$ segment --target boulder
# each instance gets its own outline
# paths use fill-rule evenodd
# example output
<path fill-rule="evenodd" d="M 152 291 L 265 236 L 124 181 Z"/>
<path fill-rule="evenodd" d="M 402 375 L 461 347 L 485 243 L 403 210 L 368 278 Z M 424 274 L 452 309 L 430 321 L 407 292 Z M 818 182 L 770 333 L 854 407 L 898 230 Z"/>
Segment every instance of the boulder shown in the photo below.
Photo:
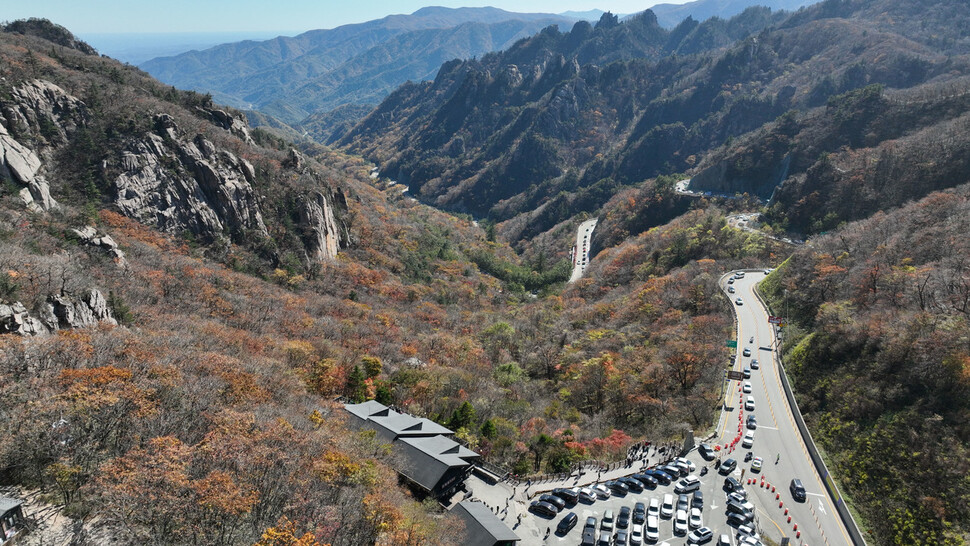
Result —
<path fill-rule="evenodd" d="M 78 238 L 82 244 L 102 249 L 106 252 L 121 266 L 127 265 L 127 263 L 124 252 L 120 250 L 117 243 L 108 234 L 99 235 L 96 229 L 92 226 L 86 226 L 80 229 L 73 229 L 71 230 Z"/>
<path fill-rule="evenodd" d="M 0 302 L 0 334 L 16 334 L 24 336 L 33 336 L 49 332 L 42 322 L 36 318 L 30 317 L 24 305 L 20 302 L 15 302 L 11 304 Z"/>
<path fill-rule="evenodd" d="M 50 330 L 88 327 L 95 326 L 102 322 L 117 325 L 117 321 L 113 317 L 106 300 L 101 292 L 96 289 L 92 289 L 80 297 L 65 293 L 49 296 L 41 312 L 41 319 Z"/>

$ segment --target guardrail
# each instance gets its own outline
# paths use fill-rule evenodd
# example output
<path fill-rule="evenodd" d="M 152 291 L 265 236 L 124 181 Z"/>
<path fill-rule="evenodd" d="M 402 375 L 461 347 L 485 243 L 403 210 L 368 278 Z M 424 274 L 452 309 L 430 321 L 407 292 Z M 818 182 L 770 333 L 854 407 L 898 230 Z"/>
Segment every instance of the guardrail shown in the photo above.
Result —
<path fill-rule="evenodd" d="M 787 400 L 791 409 L 797 427 L 807 448 L 810 458 L 826 487 L 826 491 L 833 503 L 853 543 L 857 545 L 865 546 L 866 543 L 861 531 L 844 501 L 822 458 L 800 411 L 796 401 L 784 367 L 782 354 L 779 343 L 778 348 L 775 352 L 778 371 Z M 760 287 L 756 284 L 754 293 L 767 310 L 771 308 L 760 292 Z M 777 326 L 774 326 L 773 332 L 777 341 Z"/>

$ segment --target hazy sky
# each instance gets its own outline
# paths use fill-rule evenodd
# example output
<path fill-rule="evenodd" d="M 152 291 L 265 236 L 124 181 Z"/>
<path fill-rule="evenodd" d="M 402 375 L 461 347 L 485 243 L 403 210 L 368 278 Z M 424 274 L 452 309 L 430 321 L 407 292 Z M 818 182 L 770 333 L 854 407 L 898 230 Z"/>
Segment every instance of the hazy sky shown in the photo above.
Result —
<path fill-rule="evenodd" d="M 377 19 L 393 13 L 411 13 L 424 6 L 437 5 L 452 7 L 475 6 L 493 6 L 511 11 L 558 13 L 571 10 L 580 11 L 599 9 L 616 13 L 632 13 L 641 11 L 657 3 L 683 3 L 688 0 L 493 0 L 481 2 L 470 0 L 460 1 L 438 0 L 145 0 L 42 0 L 26 1 L 8 0 L 0 13 L 0 17 L 7 21 L 31 17 L 45 17 L 77 33 L 237 32 L 242 31 L 303 31 Z"/>

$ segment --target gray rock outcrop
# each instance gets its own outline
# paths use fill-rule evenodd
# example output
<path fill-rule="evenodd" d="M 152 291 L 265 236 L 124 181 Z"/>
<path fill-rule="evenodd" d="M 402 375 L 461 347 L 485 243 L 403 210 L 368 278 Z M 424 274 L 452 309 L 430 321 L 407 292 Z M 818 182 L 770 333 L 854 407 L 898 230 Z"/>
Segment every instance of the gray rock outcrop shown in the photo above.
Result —
<path fill-rule="evenodd" d="M 250 134 L 248 126 L 244 118 L 237 117 L 223 110 L 213 109 L 198 108 L 196 109 L 208 117 L 213 123 L 226 130 L 246 143 L 251 146 L 256 146 Z"/>
<path fill-rule="evenodd" d="M 124 214 L 168 233 L 179 234 L 187 230 L 204 240 L 212 240 L 222 232 L 238 240 L 246 230 L 254 230 L 268 236 L 252 185 L 256 172 L 251 164 L 227 151 L 219 150 L 200 134 L 190 140 L 184 137 L 171 115 L 161 114 L 154 117 L 156 131 L 131 144 L 121 157 L 121 174 L 115 179 L 116 203 Z"/>
<path fill-rule="evenodd" d="M 49 332 L 45 326 L 39 319 L 29 316 L 28 312 L 24 305 L 20 302 L 16 302 L 9 304 L 0 302 L 0 334 L 16 334 L 24 336 L 32 336 Z"/>
<path fill-rule="evenodd" d="M 336 200 L 327 199 L 320 191 L 313 191 L 303 197 L 299 211 L 304 234 L 303 239 L 308 259 L 312 261 L 320 261 L 331 260 L 335 258 L 340 247 L 345 246 L 348 238 L 345 227 L 337 221 L 332 202 L 346 206 L 343 194 L 338 191 Z"/>
<path fill-rule="evenodd" d="M 117 243 L 108 234 L 99 235 L 96 229 L 92 226 L 86 226 L 80 229 L 73 229 L 71 230 L 78 238 L 82 244 L 102 249 L 108 253 L 119 265 L 123 266 L 127 265 L 127 263 L 124 252 L 120 250 Z"/>
<path fill-rule="evenodd" d="M 22 302 L 6 303 L 0 302 L 0 334 L 15 334 L 25 336 L 40 335 L 63 329 L 81 328 L 95 326 L 103 322 L 108 324 L 117 325 L 106 299 L 98 289 L 92 289 L 79 296 L 64 293 L 49 296 L 40 310 L 39 317 L 32 317 Z"/>

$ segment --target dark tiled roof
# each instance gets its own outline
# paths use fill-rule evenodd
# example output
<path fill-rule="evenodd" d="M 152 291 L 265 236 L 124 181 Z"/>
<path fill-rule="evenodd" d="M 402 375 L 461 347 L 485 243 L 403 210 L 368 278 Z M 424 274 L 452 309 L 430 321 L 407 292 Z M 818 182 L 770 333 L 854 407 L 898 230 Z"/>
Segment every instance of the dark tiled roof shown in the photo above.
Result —
<path fill-rule="evenodd" d="M 463 500 L 452 511 L 465 522 L 466 536 L 465 546 L 493 546 L 497 543 L 522 540 L 504 522 L 490 511 L 483 503 L 477 501 Z"/>

